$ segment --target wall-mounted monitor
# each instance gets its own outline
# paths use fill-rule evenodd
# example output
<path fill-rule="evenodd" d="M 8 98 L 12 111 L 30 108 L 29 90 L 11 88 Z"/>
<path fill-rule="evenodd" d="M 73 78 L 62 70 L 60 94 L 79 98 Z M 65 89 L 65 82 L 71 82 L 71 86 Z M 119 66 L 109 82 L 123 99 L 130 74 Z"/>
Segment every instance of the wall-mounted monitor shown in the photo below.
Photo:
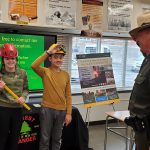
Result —
<path fill-rule="evenodd" d="M 26 70 L 28 78 L 29 84 L 29 90 L 32 91 L 42 90 L 43 88 L 42 82 L 40 77 L 31 69 L 31 63 L 40 55 L 45 51 L 43 50 L 47 50 L 49 46 L 53 43 L 56 43 L 56 36 L 54 35 L 42 35 L 24 34 L 4 33 L 0 33 L 0 46 L 6 43 L 11 43 L 15 45 L 19 52 L 18 61 L 19 66 L 24 69 Z M 42 66 L 45 66 L 43 62 Z M 47 64 L 46 62 L 45 64 Z"/>

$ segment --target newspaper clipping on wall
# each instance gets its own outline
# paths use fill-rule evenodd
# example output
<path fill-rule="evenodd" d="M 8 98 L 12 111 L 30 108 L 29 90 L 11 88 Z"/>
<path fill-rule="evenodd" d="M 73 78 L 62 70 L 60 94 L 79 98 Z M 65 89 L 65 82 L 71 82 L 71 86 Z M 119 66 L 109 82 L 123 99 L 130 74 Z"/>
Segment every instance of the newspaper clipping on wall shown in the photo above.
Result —
<path fill-rule="evenodd" d="M 112 65 L 112 60 L 110 56 L 110 53 L 100 53 L 96 54 L 89 54 L 77 55 L 77 61 L 79 74 L 81 89 L 82 91 L 83 101 L 86 107 L 88 107 L 105 104 L 109 104 L 114 102 L 118 102 L 120 101 L 119 98 L 116 88 L 113 72 Z"/>
<path fill-rule="evenodd" d="M 108 30 L 111 30 L 119 32 L 122 31 L 126 32 L 127 31 L 131 30 L 131 22 L 132 18 L 131 16 L 133 12 L 133 4 L 132 0 L 108 0 Z"/>
<path fill-rule="evenodd" d="M 60 0 L 45 0 L 45 14 L 46 24 L 49 25 L 57 27 L 71 27 L 71 28 L 76 26 L 76 18 L 75 20 L 76 14 L 76 1 L 74 0 L 66 0 L 68 1 Z"/>

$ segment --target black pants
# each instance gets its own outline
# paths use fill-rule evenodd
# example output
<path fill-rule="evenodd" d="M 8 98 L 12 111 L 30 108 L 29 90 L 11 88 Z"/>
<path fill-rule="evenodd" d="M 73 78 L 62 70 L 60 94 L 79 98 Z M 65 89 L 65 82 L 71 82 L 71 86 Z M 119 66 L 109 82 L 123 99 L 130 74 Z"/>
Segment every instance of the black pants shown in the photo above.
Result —
<path fill-rule="evenodd" d="M 18 144 L 18 139 L 21 127 L 22 119 L 22 108 L 14 108 L 0 107 L 0 150 L 17 150 Z"/>
<path fill-rule="evenodd" d="M 147 139 L 146 132 L 144 131 L 139 133 L 137 132 L 135 132 L 135 138 L 136 150 L 149 150 L 149 141 Z"/>

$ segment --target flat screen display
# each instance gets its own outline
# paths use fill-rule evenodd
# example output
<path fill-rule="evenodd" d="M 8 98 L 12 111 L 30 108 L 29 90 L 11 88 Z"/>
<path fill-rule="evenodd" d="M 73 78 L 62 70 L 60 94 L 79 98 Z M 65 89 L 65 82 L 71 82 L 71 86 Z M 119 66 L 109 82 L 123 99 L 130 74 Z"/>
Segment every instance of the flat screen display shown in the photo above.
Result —
<path fill-rule="evenodd" d="M 31 69 L 31 65 L 34 60 L 44 52 L 45 49 L 46 51 L 51 44 L 56 42 L 56 36 L 52 35 L 38 35 L 16 34 L 4 33 L 0 33 L 0 46 L 6 43 L 10 43 L 15 45 L 18 50 L 18 63 L 21 68 L 25 70 L 26 70 L 28 78 L 29 86 L 29 90 L 31 91 L 38 90 L 42 90 L 43 88 L 42 82 L 40 77 Z M 44 64 L 43 62 L 42 66 L 46 66 Z M 1 64 L 1 60 L 0 62 Z"/>

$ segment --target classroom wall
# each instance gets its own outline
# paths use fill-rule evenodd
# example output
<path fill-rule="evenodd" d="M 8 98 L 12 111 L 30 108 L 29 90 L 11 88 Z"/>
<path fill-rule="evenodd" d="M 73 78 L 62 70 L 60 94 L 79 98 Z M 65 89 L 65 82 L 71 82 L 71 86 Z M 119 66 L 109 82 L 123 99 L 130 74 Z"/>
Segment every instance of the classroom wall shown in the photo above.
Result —
<path fill-rule="evenodd" d="M 98 106 L 92 107 L 90 110 L 90 117 L 89 121 L 94 121 L 105 120 L 106 115 L 105 114 L 106 111 L 113 111 L 113 109 L 112 105 L 100 105 Z M 150 1 L 148 0 L 133 0 L 133 5 L 134 5 L 132 17 L 132 28 L 136 27 L 137 26 L 136 21 L 137 16 L 142 13 L 142 6 L 149 7 L 150 7 Z M 130 92 L 126 93 L 119 93 L 120 101 L 119 103 L 116 103 L 113 105 L 116 110 L 127 110 L 128 106 L 128 101 L 130 96 Z M 78 108 L 83 117 L 83 119 L 85 119 L 87 110 L 88 109 L 84 107 L 81 95 L 73 95 L 72 97 L 73 101 L 73 105 Z M 43 25 L 44 19 L 43 15 L 44 7 L 43 0 L 37 0 L 38 6 L 38 11 L 39 20 L 38 18 L 36 25 L 35 23 L 31 23 L 28 25 L 33 26 L 40 26 L 44 27 L 46 25 Z M 13 24 L 13 22 L 8 19 L 8 1 L 6 0 L 1 0 L 2 16 L 3 23 L 8 23 Z M 76 29 L 81 29 L 81 16 L 82 0 L 75 0 L 77 1 L 76 10 Z M 107 32 L 107 0 L 104 0 L 104 5 L 103 24 L 103 29 L 101 29 L 105 32 Z M 30 101 L 35 102 L 40 102 L 42 98 L 37 98 L 29 97 L 29 103 Z M 34 95 L 33 93 L 32 96 Z M 113 32 L 112 34 L 114 34 Z M 14 23 L 15 25 L 15 22 Z"/>
<path fill-rule="evenodd" d="M 137 25 L 136 20 L 137 16 L 143 12 L 142 8 L 145 7 L 150 9 L 150 1 L 148 0 L 133 0 L 133 6 L 132 21 L 132 28 L 136 27 Z M 32 26 L 38 26 L 47 27 L 51 27 L 53 26 L 47 25 L 45 25 L 44 8 L 44 1 L 42 0 L 37 0 L 37 14 L 38 18 L 36 23 L 30 23 L 27 25 Z M 74 6 L 76 9 L 76 27 L 71 29 L 75 30 L 76 29 L 81 30 L 82 24 L 81 19 L 82 15 L 82 0 L 76 0 L 76 6 Z M 1 0 L 0 3 L 1 3 L 2 17 L 2 21 L 5 23 L 16 24 L 16 22 L 12 21 L 8 18 L 8 1 L 6 0 Z M 103 0 L 103 22 L 102 31 L 105 32 L 107 31 L 107 4 L 108 0 Z M 57 26 L 55 26 L 52 27 L 56 27 Z"/>
<path fill-rule="evenodd" d="M 38 18 L 37 21 L 32 23 L 31 21 L 28 25 L 32 27 L 33 26 L 45 27 L 54 28 L 60 28 L 55 25 L 51 26 L 53 25 L 46 25 L 45 20 L 45 9 L 44 4 L 45 4 L 43 0 L 37 0 L 37 14 Z M 16 21 L 14 21 L 10 20 L 8 16 L 9 16 L 8 13 L 9 9 L 8 11 L 9 4 L 8 6 L 8 0 L 2 0 L 0 1 L 1 7 L 0 7 L 2 11 L 2 23 L 16 24 Z M 76 0 L 76 6 L 74 6 L 76 10 L 76 26 L 75 28 L 69 27 L 68 28 L 72 29 L 76 30 L 74 29 L 80 29 L 81 23 L 81 16 L 82 0 Z M 64 27 L 61 27 L 64 29 L 68 27 L 66 27 L 62 26 Z"/>
<path fill-rule="evenodd" d="M 132 29 L 136 27 L 137 27 L 137 23 L 136 19 L 137 17 L 138 16 L 143 13 L 142 7 L 143 8 L 149 8 L 150 11 L 150 1 L 148 0 L 133 0 L 133 10 L 131 26 Z M 91 110 L 90 117 L 90 121 L 94 121 L 105 120 L 106 116 L 105 112 L 109 111 L 113 111 L 113 109 L 112 105 L 100 105 L 98 106 L 92 107 Z M 128 105 L 131 92 L 123 93 L 119 92 L 120 103 L 114 103 L 114 106 L 115 110 L 126 110 L 128 109 Z M 86 115 L 87 107 L 86 109 L 82 103 L 82 97 L 80 96 L 73 96 L 73 102 L 75 105 L 80 111 L 84 119 L 85 119 Z M 103 21 L 103 32 L 108 32 L 107 29 L 107 0 L 104 0 L 103 3 L 104 3 L 104 7 L 103 12 L 104 10 Z M 115 34 L 117 36 L 117 34 L 116 33 L 112 33 L 108 34 L 111 35 Z M 129 36 L 127 32 L 125 35 L 125 36 Z M 119 36 L 120 36 L 120 32 L 118 35 Z"/>

